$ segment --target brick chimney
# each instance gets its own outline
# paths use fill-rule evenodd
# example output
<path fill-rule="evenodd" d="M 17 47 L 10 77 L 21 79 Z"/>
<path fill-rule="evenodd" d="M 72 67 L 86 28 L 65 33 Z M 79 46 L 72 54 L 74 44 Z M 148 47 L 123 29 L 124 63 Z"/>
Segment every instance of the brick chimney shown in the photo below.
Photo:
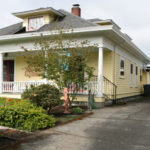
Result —
<path fill-rule="evenodd" d="M 74 4 L 72 8 L 72 14 L 73 14 L 80 17 L 81 15 L 81 8 L 79 6 L 81 5 L 77 4 Z"/>

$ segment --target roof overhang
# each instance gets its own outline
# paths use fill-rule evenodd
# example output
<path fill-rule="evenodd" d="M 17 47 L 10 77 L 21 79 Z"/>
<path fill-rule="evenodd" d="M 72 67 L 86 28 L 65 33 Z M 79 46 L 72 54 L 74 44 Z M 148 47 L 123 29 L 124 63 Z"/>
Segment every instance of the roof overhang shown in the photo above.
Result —
<path fill-rule="evenodd" d="M 100 34 L 104 35 L 120 46 L 124 47 L 125 49 L 129 51 L 135 55 L 145 63 L 150 62 L 150 58 L 143 52 L 130 40 L 124 35 L 121 31 L 117 30 L 116 29 L 113 25 L 110 25 L 106 26 L 97 26 L 93 27 L 79 28 L 75 28 L 72 32 L 72 29 L 68 30 L 64 30 L 64 32 L 62 33 L 69 34 L 83 34 L 83 33 L 88 34 L 92 34 L 92 33 L 100 35 L 98 34 Z M 34 38 L 42 36 L 41 35 L 41 34 L 46 37 L 47 36 L 52 36 L 60 33 L 56 30 L 53 31 L 49 31 L 39 32 L 28 33 L 12 35 L 0 36 L 0 43 L 16 40 L 22 41 L 20 40 L 22 40 Z"/>
<path fill-rule="evenodd" d="M 13 13 L 12 14 L 17 17 L 22 19 L 28 16 L 33 16 L 47 14 L 61 16 L 59 17 L 64 17 L 65 15 L 58 11 L 50 7 L 48 8 L 44 8 L 33 10 L 21 12 Z"/>
<path fill-rule="evenodd" d="M 118 31 L 114 30 L 108 30 L 106 31 L 105 31 L 104 35 L 110 39 L 118 45 L 133 55 L 137 57 L 137 58 L 145 63 L 146 63 L 150 62 L 150 58 L 141 50 L 130 40 L 122 33 Z"/>
<path fill-rule="evenodd" d="M 103 25 L 104 23 L 104 25 L 108 23 L 112 25 L 115 25 L 118 29 L 118 30 L 122 29 L 111 19 L 109 19 L 105 20 L 95 21 L 94 23 L 101 25 Z"/>

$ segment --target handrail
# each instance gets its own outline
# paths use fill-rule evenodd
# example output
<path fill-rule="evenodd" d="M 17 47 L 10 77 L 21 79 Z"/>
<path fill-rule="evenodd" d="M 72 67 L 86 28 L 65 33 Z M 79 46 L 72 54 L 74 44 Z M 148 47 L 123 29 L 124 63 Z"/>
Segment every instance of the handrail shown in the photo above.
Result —
<path fill-rule="evenodd" d="M 116 99 L 117 89 L 117 85 L 115 84 L 104 76 L 103 77 L 103 94 L 106 100 L 113 100 L 114 103 Z"/>
<path fill-rule="evenodd" d="M 104 76 L 103 77 L 103 78 L 112 84 L 117 87 L 118 86 Z"/>

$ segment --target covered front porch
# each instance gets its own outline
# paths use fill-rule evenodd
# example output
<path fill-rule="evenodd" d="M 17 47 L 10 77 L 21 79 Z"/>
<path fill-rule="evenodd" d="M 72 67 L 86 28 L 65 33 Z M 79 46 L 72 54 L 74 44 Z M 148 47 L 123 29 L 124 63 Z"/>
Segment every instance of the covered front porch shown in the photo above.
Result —
<path fill-rule="evenodd" d="M 22 53 L 14 52 L 16 53 L 1 53 L 0 56 L 0 86 L 0 96 L 7 97 L 11 97 L 11 95 L 14 97 L 20 97 L 21 93 L 23 93 L 25 89 L 30 88 L 32 84 L 33 85 L 37 86 L 43 84 L 49 84 L 57 86 L 53 81 L 48 81 L 39 77 L 35 75 L 28 77 L 26 74 L 25 68 L 26 64 L 22 55 Z M 79 92 L 78 90 L 78 95 L 82 95 L 87 96 L 89 92 L 91 89 L 91 93 L 95 95 L 95 97 L 103 98 L 104 97 L 107 99 L 115 99 L 116 90 L 116 86 L 113 84 L 112 80 L 113 68 L 112 63 L 110 66 L 111 60 L 113 63 L 113 53 L 107 49 L 101 46 L 100 46 L 95 49 L 96 50 L 91 50 L 88 60 L 88 65 L 94 67 L 95 69 L 94 74 L 95 76 L 87 83 L 86 88 L 80 87 Z M 69 88 L 69 93 L 73 93 L 74 88 L 75 89 L 77 85 L 72 84 Z"/>

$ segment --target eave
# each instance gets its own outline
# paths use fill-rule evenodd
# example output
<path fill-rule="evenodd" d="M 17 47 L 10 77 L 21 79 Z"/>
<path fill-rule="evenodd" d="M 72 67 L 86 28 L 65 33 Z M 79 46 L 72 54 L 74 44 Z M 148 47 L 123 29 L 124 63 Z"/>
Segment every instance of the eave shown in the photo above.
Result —
<path fill-rule="evenodd" d="M 35 10 L 21 12 L 13 13 L 12 14 L 17 17 L 22 19 L 29 16 L 33 16 L 46 14 L 55 15 L 62 17 L 66 16 L 65 15 L 54 9 L 50 7 L 48 8 L 43 8 Z"/>
<path fill-rule="evenodd" d="M 64 30 L 64 33 L 67 34 L 89 34 L 87 35 L 92 34 L 105 35 L 109 37 L 112 41 L 123 47 L 128 49 L 129 51 L 135 55 L 145 63 L 150 62 L 150 58 L 146 55 L 130 40 L 120 31 L 116 29 L 113 25 L 110 25 L 106 26 L 98 26 L 92 27 L 80 28 L 76 28 L 72 31 L 73 30 Z M 12 35 L 0 36 L 0 43 L 6 42 L 8 43 L 9 41 L 12 42 L 17 40 L 22 41 L 20 40 L 25 40 L 34 38 L 42 36 L 41 35 L 41 34 L 46 37 L 47 36 L 52 36 L 58 34 L 58 31 L 56 30 L 52 31 L 48 31 L 40 32 L 28 33 Z M 133 51 L 130 51 L 131 50 Z"/>

